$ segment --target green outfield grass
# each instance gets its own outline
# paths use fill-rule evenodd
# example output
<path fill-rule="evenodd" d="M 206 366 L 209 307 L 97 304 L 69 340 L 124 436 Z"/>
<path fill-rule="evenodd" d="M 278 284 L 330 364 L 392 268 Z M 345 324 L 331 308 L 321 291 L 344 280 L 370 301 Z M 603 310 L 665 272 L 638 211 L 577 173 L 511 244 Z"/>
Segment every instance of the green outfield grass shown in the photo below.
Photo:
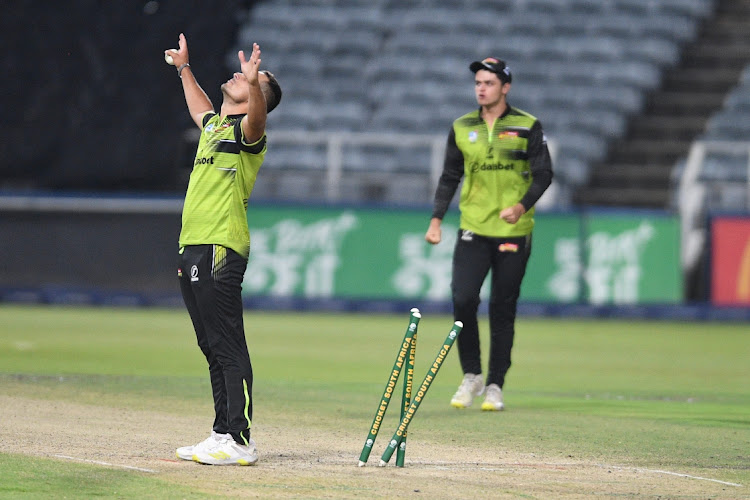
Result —
<path fill-rule="evenodd" d="M 461 378 L 456 351 L 451 353 L 410 427 L 411 440 L 451 440 L 478 448 L 492 446 L 548 456 L 567 457 L 607 464 L 672 470 L 744 485 L 742 495 L 747 495 L 750 476 L 750 331 L 748 324 L 519 318 L 513 364 L 505 386 L 507 411 L 501 415 L 453 410 L 447 404 Z M 0 395 L 75 402 L 109 407 L 211 415 L 210 390 L 204 360 L 196 345 L 187 313 L 183 310 L 35 307 L 5 306 L 0 306 Z M 408 311 L 403 315 L 288 313 L 246 313 L 246 329 L 255 375 L 255 426 L 272 421 L 274 425 L 313 429 L 356 436 L 354 464 L 367 431 L 408 320 Z M 68 497 L 167 498 L 204 498 L 164 478 L 28 455 L 6 454 L 0 446 L 0 497 L 49 498 L 49 492 L 68 492 Z M 415 379 L 420 382 L 452 324 L 451 317 L 425 314 L 420 324 Z M 393 430 L 389 424 L 376 443 L 384 447 Z M 487 323 L 482 320 L 483 348 L 487 352 Z"/>

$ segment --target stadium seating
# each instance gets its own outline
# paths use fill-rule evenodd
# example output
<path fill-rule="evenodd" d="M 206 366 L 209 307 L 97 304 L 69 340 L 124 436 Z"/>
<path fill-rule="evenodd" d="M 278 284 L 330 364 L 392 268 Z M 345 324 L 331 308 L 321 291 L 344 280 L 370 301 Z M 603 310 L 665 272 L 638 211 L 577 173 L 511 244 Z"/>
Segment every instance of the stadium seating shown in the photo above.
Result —
<path fill-rule="evenodd" d="M 248 24 L 240 31 L 238 46 L 259 42 L 268 65 L 285 87 L 285 104 L 269 117 L 269 128 L 286 129 L 446 134 L 452 120 L 475 107 L 468 62 L 490 55 L 504 57 L 515 75 L 509 102 L 539 117 L 549 139 L 558 143 L 556 169 L 563 182 L 582 183 L 587 179 L 589 163 L 603 159 L 609 144 L 625 132 L 627 120 L 643 108 L 646 93 L 660 85 L 663 70 L 677 63 L 681 45 L 695 38 L 700 20 L 712 13 L 713 0 L 500 0 L 491 3 L 475 0 L 274 0 L 255 5 Z M 354 152 L 348 162 L 359 170 L 383 169 L 393 173 L 414 168 L 400 163 L 406 155 L 378 153 L 374 150 Z M 725 120 L 717 118 L 715 127 L 721 127 Z"/>
<path fill-rule="evenodd" d="M 749 162 L 748 151 L 743 153 L 731 152 L 712 152 L 708 153 L 704 161 L 704 166 L 701 172 L 699 179 L 705 182 L 712 182 L 716 181 L 723 182 L 741 183 L 746 184 L 748 181 L 748 170 Z"/>
<path fill-rule="evenodd" d="M 740 82 L 727 96 L 721 109 L 710 118 L 707 124 L 706 130 L 702 138 L 708 140 L 740 140 L 747 141 L 750 136 L 750 120 L 747 119 L 750 112 L 750 70 L 750 64 L 744 71 Z"/>
<path fill-rule="evenodd" d="M 750 121 L 748 117 L 750 110 L 750 65 L 746 66 L 736 87 L 727 95 L 721 108 L 708 119 L 704 133 L 699 136 L 697 140 L 710 142 L 713 146 L 708 149 L 700 167 L 696 181 L 705 186 L 707 191 L 702 204 L 704 210 L 718 209 L 723 210 L 745 210 L 750 202 L 748 198 L 748 182 L 750 182 L 750 148 L 732 144 L 732 141 L 747 143 L 750 137 Z M 673 197 L 673 204 L 679 204 L 678 183 L 685 168 L 686 158 L 680 158 L 673 169 L 672 176 L 674 188 Z"/>

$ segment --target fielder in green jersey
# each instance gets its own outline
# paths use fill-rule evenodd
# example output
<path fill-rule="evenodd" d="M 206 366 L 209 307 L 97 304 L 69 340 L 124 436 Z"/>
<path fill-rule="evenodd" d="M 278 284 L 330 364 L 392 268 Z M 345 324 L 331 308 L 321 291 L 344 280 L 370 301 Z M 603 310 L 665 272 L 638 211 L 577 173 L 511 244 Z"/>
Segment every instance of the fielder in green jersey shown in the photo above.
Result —
<path fill-rule="evenodd" d="M 190 67 L 186 37 L 180 33 L 178 50 L 164 51 L 172 59 L 179 75 L 190 115 L 201 130 L 201 134 L 185 198 L 179 242 L 178 276 L 183 299 L 192 321 L 199 346 L 207 360 L 213 395 L 215 415 L 211 435 L 196 445 L 179 447 L 175 452 L 178 458 L 213 465 L 252 465 L 258 461 L 257 445 L 251 437 L 253 372 L 244 331 L 241 286 L 247 266 L 250 244 L 247 219 L 247 204 L 266 152 L 266 116 L 281 100 L 281 90 L 274 76 L 269 72 L 260 70 L 260 47 L 255 43 L 248 59 L 243 51 L 237 52 L 241 70 L 221 86 L 223 100 L 219 114 L 215 112 L 212 103 L 197 82 Z"/>
<path fill-rule="evenodd" d="M 470 64 L 470 69 L 475 75 L 475 95 L 480 108 L 455 119 L 448 138 L 444 166 L 436 192 L 432 217 L 425 238 L 432 245 L 441 241 L 441 223 L 460 182 L 463 178 L 459 203 L 460 227 L 453 258 L 452 296 L 455 320 L 463 322 L 464 327 L 457 343 L 464 378 L 450 405 L 464 409 L 471 405 L 475 397 L 487 392 L 481 409 L 495 411 L 504 409 L 502 390 L 510 364 L 517 302 L 531 249 L 531 236 L 534 225 L 534 206 L 551 182 L 553 174 L 550 157 L 542 127 L 537 118 L 508 104 L 507 97 L 511 87 L 512 74 L 503 60 L 491 57 Z M 482 375 L 477 317 L 480 289 L 490 269 L 492 273 L 489 310 L 490 340 L 489 369 L 485 380 Z"/>

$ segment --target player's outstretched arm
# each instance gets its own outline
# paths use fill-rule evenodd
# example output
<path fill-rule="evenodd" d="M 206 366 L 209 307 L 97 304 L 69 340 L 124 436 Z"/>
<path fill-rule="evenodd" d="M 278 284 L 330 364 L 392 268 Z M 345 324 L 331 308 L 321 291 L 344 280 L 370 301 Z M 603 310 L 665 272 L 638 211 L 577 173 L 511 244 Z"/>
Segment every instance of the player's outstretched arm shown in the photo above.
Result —
<path fill-rule="evenodd" d="M 205 113 L 213 111 L 213 106 L 207 95 L 199 85 L 192 72 L 189 62 L 189 56 L 187 42 L 183 33 L 179 34 L 179 49 L 176 51 L 170 49 L 165 51 L 165 55 L 171 56 L 181 78 L 183 90 L 190 115 L 193 120 L 199 128 L 202 128 L 202 119 Z"/>
<path fill-rule="evenodd" d="M 252 52 L 249 59 L 245 59 L 244 51 L 239 51 L 238 56 L 243 74 L 247 80 L 249 85 L 248 108 L 246 116 L 242 120 L 243 133 L 248 143 L 253 143 L 259 140 L 265 132 L 267 114 L 265 97 L 260 87 L 259 76 L 260 56 L 261 52 L 258 44 L 254 42 Z"/>

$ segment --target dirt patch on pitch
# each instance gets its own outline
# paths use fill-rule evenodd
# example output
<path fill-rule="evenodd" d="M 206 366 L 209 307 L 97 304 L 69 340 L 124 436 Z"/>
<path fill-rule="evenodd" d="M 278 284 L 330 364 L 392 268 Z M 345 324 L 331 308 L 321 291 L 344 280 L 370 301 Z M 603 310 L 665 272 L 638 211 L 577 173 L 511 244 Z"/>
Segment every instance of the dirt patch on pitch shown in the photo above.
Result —
<path fill-rule="evenodd" d="M 265 425 L 254 432 L 261 459 L 255 467 L 210 467 L 174 459 L 174 448 L 204 439 L 211 422 L 209 418 L 180 416 L 154 411 L 129 410 L 55 400 L 0 395 L 0 451 L 63 460 L 98 463 L 107 467 L 125 468 L 136 474 L 154 474 L 165 480 L 233 498 L 467 498 L 588 498 L 592 497 L 745 498 L 750 495 L 747 486 L 733 486 L 698 477 L 671 475 L 682 471 L 660 471 L 577 461 L 571 458 L 530 455 L 488 446 L 480 449 L 420 441 L 409 444 L 406 468 L 395 468 L 395 456 L 385 469 L 376 466 L 385 443 L 378 440 L 367 467 L 356 466 L 362 443 L 360 435 L 295 427 L 293 415 L 286 418 L 289 424 Z"/>

